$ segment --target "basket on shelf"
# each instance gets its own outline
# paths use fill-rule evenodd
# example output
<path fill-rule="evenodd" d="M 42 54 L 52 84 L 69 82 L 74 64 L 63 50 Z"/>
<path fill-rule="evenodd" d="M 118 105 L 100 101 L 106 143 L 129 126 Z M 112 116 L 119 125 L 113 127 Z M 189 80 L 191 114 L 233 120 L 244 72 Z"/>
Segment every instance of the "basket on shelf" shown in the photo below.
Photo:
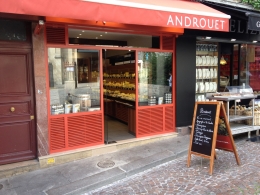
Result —
<path fill-rule="evenodd" d="M 253 125 L 258 126 L 260 125 L 260 111 L 254 111 L 254 123 Z M 248 110 L 244 112 L 244 115 L 248 116 L 252 116 L 252 110 Z M 253 119 L 247 119 L 246 122 L 247 125 L 252 125 L 252 121 Z"/>
<path fill-rule="evenodd" d="M 240 116 L 244 115 L 245 110 L 242 110 L 236 109 L 236 115 Z M 229 108 L 229 115 L 235 115 L 235 109 L 231 108 L 230 110 Z M 244 124 L 245 122 L 245 120 L 238 120 L 240 121 L 235 121 L 235 123 L 239 123 Z"/>

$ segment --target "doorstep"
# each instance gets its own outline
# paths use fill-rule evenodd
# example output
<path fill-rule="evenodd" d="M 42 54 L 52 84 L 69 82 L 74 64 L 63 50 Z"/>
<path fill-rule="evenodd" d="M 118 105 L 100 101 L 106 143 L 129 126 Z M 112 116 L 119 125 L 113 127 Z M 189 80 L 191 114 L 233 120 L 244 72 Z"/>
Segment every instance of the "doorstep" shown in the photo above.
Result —
<path fill-rule="evenodd" d="M 175 132 L 173 133 L 169 133 L 161 135 L 142 137 L 144 138 L 136 138 L 119 141 L 116 142 L 118 143 L 114 143 L 106 145 L 101 145 L 84 148 L 69 151 L 56 153 L 41 157 L 39 157 L 38 161 L 39 159 L 40 168 L 45 168 L 61 164 L 78 160 L 95 156 L 98 156 L 103 154 L 115 152 L 124 149 L 142 145 L 158 141 L 175 137 L 177 137 L 179 134 Z"/>
<path fill-rule="evenodd" d="M 10 164 L 2 165 L 0 167 L 0 179 L 9 177 L 17 175 L 28 172 L 36 170 L 40 168 L 40 164 L 38 160 L 34 159 L 36 160 L 32 160 L 20 162 Z"/>

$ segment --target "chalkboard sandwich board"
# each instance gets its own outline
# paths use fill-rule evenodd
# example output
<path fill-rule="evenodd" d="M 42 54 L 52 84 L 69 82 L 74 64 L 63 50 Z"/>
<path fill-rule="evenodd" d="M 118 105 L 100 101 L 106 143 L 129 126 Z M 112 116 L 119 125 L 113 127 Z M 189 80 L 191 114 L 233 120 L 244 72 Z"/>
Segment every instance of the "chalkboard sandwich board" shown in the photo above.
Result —
<path fill-rule="evenodd" d="M 210 102 L 196 102 L 194 110 L 190 143 L 189 149 L 187 166 L 190 167 L 191 154 L 197 155 L 205 158 L 210 159 L 210 169 L 209 171 L 211 175 L 213 171 L 214 158 L 216 157 L 215 151 L 218 128 L 220 112 L 225 121 L 231 142 L 232 142 L 233 150 L 229 150 L 234 152 L 237 160 L 237 163 L 240 164 L 234 143 L 230 128 L 225 111 L 223 103 L 214 101 Z"/>

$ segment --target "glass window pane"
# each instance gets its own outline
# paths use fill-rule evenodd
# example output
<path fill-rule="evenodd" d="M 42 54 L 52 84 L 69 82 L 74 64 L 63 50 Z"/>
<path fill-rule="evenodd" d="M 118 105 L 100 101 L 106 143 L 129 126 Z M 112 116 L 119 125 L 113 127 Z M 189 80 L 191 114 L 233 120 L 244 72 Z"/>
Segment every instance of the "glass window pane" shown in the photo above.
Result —
<path fill-rule="evenodd" d="M 9 20 L 6 20 L 0 19 L 0 40 L 13 41 L 26 41 L 26 26 L 25 22 Z"/>
<path fill-rule="evenodd" d="M 139 92 L 138 96 L 139 100 L 139 106 L 152 105 L 170 103 L 172 103 L 172 81 L 173 79 L 171 74 L 172 72 L 172 53 L 162 52 L 138 52 L 138 74 Z"/>
<path fill-rule="evenodd" d="M 241 59 L 241 76 L 243 76 L 244 80 L 241 79 L 241 86 L 244 82 L 247 86 L 249 83 L 249 86 L 253 89 L 255 93 L 260 93 L 260 51 L 260 47 L 255 45 L 249 45 L 251 44 L 245 45 L 245 44 L 241 46 L 241 57 L 242 59 L 243 55 L 242 51 L 244 51 L 245 55 L 244 59 L 245 60 Z"/>
<path fill-rule="evenodd" d="M 81 50 L 77 49 L 61 48 L 49 48 L 48 52 L 50 93 L 51 115 L 61 114 L 65 114 L 98 110 L 100 110 L 100 91 L 99 62 L 99 55 L 100 55 L 98 50 Z"/>

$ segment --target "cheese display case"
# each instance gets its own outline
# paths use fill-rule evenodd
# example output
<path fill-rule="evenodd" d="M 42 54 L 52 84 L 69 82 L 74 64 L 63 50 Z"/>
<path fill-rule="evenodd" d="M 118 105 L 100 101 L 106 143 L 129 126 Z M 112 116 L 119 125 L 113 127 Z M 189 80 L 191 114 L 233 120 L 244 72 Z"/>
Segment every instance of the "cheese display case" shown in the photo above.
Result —
<path fill-rule="evenodd" d="M 196 47 L 196 98 L 195 96 L 196 101 L 205 101 L 206 99 L 206 93 L 212 92 L 216 92 L 218 88 L 217 82 L 218 76 L 218 46 L 216 43 L 206 42 L 197 42 Z"/>
<path fill-rule="evenodd" d="M 135 64 L 133 63 L 131 64 L 127 64 L 123 65 L 113 66 L 106 67 L 105 71 L 103 75 L 103 89 L 104 95 L 123 99 L 133 101 L 135 101 Z"/>

